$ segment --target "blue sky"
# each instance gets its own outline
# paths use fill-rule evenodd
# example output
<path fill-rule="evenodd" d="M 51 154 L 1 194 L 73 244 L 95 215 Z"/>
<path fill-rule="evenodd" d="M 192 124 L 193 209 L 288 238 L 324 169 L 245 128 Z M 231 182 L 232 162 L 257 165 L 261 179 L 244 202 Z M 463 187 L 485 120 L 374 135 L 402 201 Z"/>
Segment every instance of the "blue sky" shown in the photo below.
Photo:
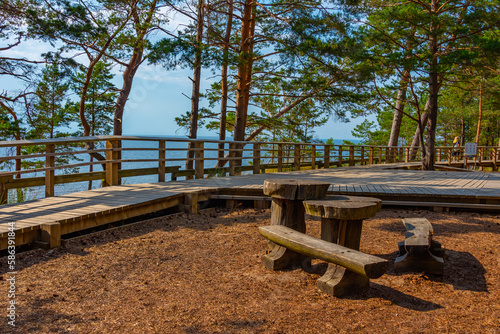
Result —
<path fill-rule="evenodd" d="M 129 99 L 126 105 L 124 114 L 123 135 L 173 136 L 184 136 L 186 131 L 178 128 L 174 119 L 190 109 L 191 81 L 187 76 L 192 76 L 191 71 L 182 70 L 168 71 L 159 66 L 150 66 L 143 64 L 137 72 Z M 354 139 L 351 132 L 355 125 L 361 123 L 364 118 L 360 117 L 348 123 L 337 122 L 332 119 L 322 126 L 316 129 L 316 137 L 320 139 Z M 31 40 L 23 43 L 13 50 L 8 51 L 10 56 L 23 57 L 30 59 L 36 59 L 42 53 L 54 49 L 46 44 Z M 11 78 L 7 79 L 0 77 L 0 90 L 7 91 L 15 87 L 21 87 Z M 115 66 L 114 71 L 116 76 L 114 80 L 116 86 L 121 88 L 122 82 L 120 68 Z M 199 136 L 218 136 L 218 133 L 199 128 Z M 204 78 L 202 84 L 202 91 L 210 86 L 210 79 Z M 206 69 L 206 74 L 211 77 L 211 73 Z"/>
<path fill-rule="evenodd" d="M 124 134 L 131 135 L 177 135 L 181 136 L 185 134 L 184 130 L 177 128 L 174 118 L 190 110 L 190 101 L 187 96 L 191 96 L 191 82 L 187 77 L 192 75 L 187 71 L 182 70 L 174 71 L 166 71 L 160 67 L 142 66 L 137 73 L 129 100 L 126 105 L 124 116 Z M 361 123 L 364 118 L 357 118 L 348 123 L 342 123 L 331 120 L 326 124 L 316 129 L 316 137 L 322 139 L 332 138 L 337 139 L 354 139 L 351 132 L 355 125 Z M 205 129 L 199 129 L 199 136 L 218 136 L 218 133 L 210 132 Z M 201 89 L 208 88 L 210 82 L 205 79 Z"/>

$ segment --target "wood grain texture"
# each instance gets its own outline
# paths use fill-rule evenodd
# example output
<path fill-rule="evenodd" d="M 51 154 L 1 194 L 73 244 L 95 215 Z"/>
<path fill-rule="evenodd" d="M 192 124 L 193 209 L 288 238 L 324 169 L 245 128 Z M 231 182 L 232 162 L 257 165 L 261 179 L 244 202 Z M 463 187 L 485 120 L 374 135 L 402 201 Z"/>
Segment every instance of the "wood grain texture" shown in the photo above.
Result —
<path fill-rule="evenodd" d="M 396 259 L 394 265 L 395 270 L 399 272 L 413 271 L 416 272 L 423 271 L 429 274 L 442 275 L 444 272 L 444 262 L 443 258 L 437 255 L 444 255 L 444 251 L 439 243 L 432 240 L 433 230 L 431 223 L 425 218 L 406 218 L 402 220 L 407 230 L 405 235 L 405 239 L 400 247 L 399 255 Z M 437 249 L 432 251 L 431 247 Z"/>
<path fill-rule="evenodd" d="M 351 249 L 323 240 L 312 237 L 283 226 L 267 226 L 259 228 L 259 232 L 265 237 L 275 243 L 304 255 L 340 265 L 360 275 L 370 278 L 377 278 L 383 275 L 387 269 L 388 261 L 378 257 Z"/>
<path fill-rule="evenodd" d="M 324 198 L 329 187 L 330 183 L 312 180 L 280 179 L 266 179 L 264 182 L 264 194 L 275 198 L 279 198 L 291 200 L 300 200 Z"/>
<path fill-rule="evenodd" d="M 323 218 L 337 219 L 342 220 L 362 220 L 374 216 L 379 210 L 379 204 L 375 202 L 353 201 L 335 200 L 312 200 L 304 201 L 303 203 L 307 214 Z"/>
<path fill-rule="evenodd" d="M 406 229 L 405 240 L 404 240 L 406 252 L 412 255 L 419 255 L 424 254 L 429 251 L 432 239 L 433 229 L 429 221 L 425 218 L 406 218 L 402 220 Z"/>
<path fill-rule="evenodd" d="M 33 231 L 38 232 L 42 223 L 59 222 L 63 213 L 63 221 L 86 220 L 89 225 L 108 223 L 123 216 L 131 217 L 154 211 L 155 209 L 175 206 L 182 202 L 185 193 L 207 191 L 212 194 L 229 195 L 263 195 L 262 190 L 264 181 L 271 178 L 298 179 L 324 182 L 332 185 L 331 190 L 335 195 L 347 197 L 347 185 L 356 186 L 353 190 L 356 196 L 380 196 L 391 205 L 400 204 L 404 206 L 446 206 L 474 210 L 500 210 L 500 174 L 492 173 L 453 171 L 425 171 L 407 169 L 418 164 L 408 164 L 364 166 L 360 167 L 321 169 L 269 174 L 248 175 L 222 178 L 208 178 L 183 181 L 115 186 L 13 204 L 0 206 L 0 245 L 4 245 L 7 237 L 9 221 L 19 222 L 17 245 L 31 242 L 35 239 Z M 88 177 L 99 179 L 104 177 L 103 171 L 91 175 L 81 174 L 55 175 L 56 183 L 69 182 L 71 178 L 82 181 Z M 3 176 L 1 189 L 9 189 L 13 182 L 31 182 L 30 179 L 12 179 L 12 176 Z M 155 168 L 146 168 L 141 170 L 140 175 L 154 174 Z M 121 170 L 118 175 L 122 177 L 133 173 L 127 170 Z M 392 192 L 394 188 L 405 189 L 404 194 Z M 179 167 L 166 167 L 166 173 L 171 168 Z M 374 151 L 375 159 L 379 149 Z M 44 176 L 38 178 L 43 183 Z M 76 223 L 71 229 L 77 228 Z"/>

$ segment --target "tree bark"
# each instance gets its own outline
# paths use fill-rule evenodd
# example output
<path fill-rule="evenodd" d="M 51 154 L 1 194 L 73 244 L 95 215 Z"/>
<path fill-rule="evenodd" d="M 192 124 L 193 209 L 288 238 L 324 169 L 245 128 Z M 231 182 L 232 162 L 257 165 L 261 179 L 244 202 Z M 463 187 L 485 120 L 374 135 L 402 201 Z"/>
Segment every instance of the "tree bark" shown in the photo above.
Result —
<path fill-rule="evenodd" d="M 401 78 L 395 109 L 394 114 L 388 146 L 398 146 L 398 140 L 400 132 L 401 123 L 402 121 L 405 104 L 407 85 L 407 80 L 406 82 L 408 72 L 404 72 Z"/>
<path fill-rule="evenodd" d="M 398 92 L 394 114 L 388 146 L 393 147 L 398 146 L 398 142 L 405 104 L 406 94 L 408 83 L 407 81 L 409 72 L 405 70 L 401 76 Z M 394 149 L 391 149 L 391 156 L 393 156 Z"/>
<path fill-rule="evenodd" d="M 219 133 L 219 140 L 224 141 L 226 138 L 226 122 L 227 112 L 228 90 L 228 70 L 229 46 L 231 34 L 233 18 L 233 0 L 228 0 L 228 15 L 225 34 L 224 38 L 223 59 L 221 74 L 221 111 Z M 218 156 L 219 160 L 224 158 L 224 143 L 219 143 L 218 148 Z"/>
<path fill-rule="evenodd" d="M 8 113 L 12 116 L 15 122 L 17 123 L 18 119 L 17 115 L 12 108 L 11 108 L 2 102 L 0 100 L 0 105 L 6 109 Z M 19 203 L 24 201 L 24 194 L 21 188 L 17 188 L 17 202 Z M 15 160 L 15 170 L 17 171 L 21 171 L 22 167 L 22 159 L 18 158 L 16 159 Z M 15 131 L 14 136 L 15 140 L 20 141 L 21 139 L 21 133 L 19 128 L 17 128 L 16 133 Z M 16 156 L 21 156 L 22 152 L 21 147 L 22 146 L 18 145 L 16 147 Z M 22 174 L 18 173 L 14 175 L 16 179 L 20 179 Z M 7 194 L 6 199 L 8 202 L 8 196 Z"/>
<path fill-rule="evenodd" d="M 421 129 L 425 128 L 427 124 L 429 115 L 428 112 L 430 105 L 430 100 L 428 99 L 424 108 L 424 112 L 421 115 L 420 120 L 420 124 L 417 124 L 417 125 L 413 139 L 411 144 L 410 153 L 410 161 L 414 161 L 416 157 L 418 147 L 424 147 L 421 144 L 422 133 Z"/>
<path fill-rule="evenodd" d="M 152 19 L 156 9 L 157 0 L 154 0 L 150 5 L 146 19 L 142 23 L 135 4 L 132 6 L 131 11 L 134 22 L 136 33 L 136 38 L 135 40 L 131 58 L 125 68 L 123 75 L 123 84 L 117 99 L 115 106 L 114 114 L 113 135 L 122 135 L 123 121 L 123 115 L 126 102 L 130 94 L 134 77 L 138 68 L 142 61 L 144 50 L 144 39 L 148 31 L 148 27 Z"/>
<path fill-rule="evenodd" d="M 199 0 L 198 4 L 197 23 L 197 28 L 195 46 L 194 70 L 192 91 L 190 123 L 190 130 L 188 138 L 193 139 L 197 138 L 198 121 L 199 111 L 200 84 L 201 78 L 201 52 L 203 36 L 204 5 L 204 0 Z M 189 142 L 185 169 L 193 169 L 193 159 L 195 155 L 194 146 L 195 148 L 195 142 Z"/>
<path fill-rule="evenodd" d="M 122 135 L 123 123 L 123 115 L 126 102 L 130 94 L 134 77 L 137 70 L 142 60 L 143 54 L 143 50 L 134 48 L 133 54 L 123 73 L 123 84 L 116 102 L 114 110 L 113 131 L 113 135 Z"/>
<path fill-rule="evenodd" d="M 122 31 L 129 20 L 131 15 L 127 15 L 127 19 L 123 21 L 121 25 L 115 30 L 111 36 L 109 36 L 105 43 L 96 56 L 92 60 L 89 52 L 88 54 L 89 60 L 89 64 L 85 78 L 85 80 L 83 83 L 80 97 L 79 108 L 79 117 L 84 130 L 83 137 L 89 136 L 91 132 L 91 128 L 86 118 L 85 113 L 85 104 L 87 99 L 87 95 L 88 89 L 92 76 L 95 67 L 99 62 L 108 49 L 112 42 L 118 34 L 118 33 Z M 107 159 L 101 154 L 96 152 L 94 153 L 90 153 L 91 159 L 93 158 L 99 161 L 103 161 Z M 90 142 L 85 142 L 85 147 L 88 151 L 94 149 L 94 144 Z M 103 171 L 106 169 L 106 165 L 102 164 Z"/>
<path fill-rule="evenodd" d="M 437 28 L 435 21 L 431 21 L 429 31 L 429 49 L 431 57 L 430 59 L 429 74 L 429 117 L 427 125 L 425 148 L 425 155 L 422 162 L 422 170 L 434 170 L 434 158 L 435 154 L 434 150 L 435 144 L 435 132 L 437 123 L 438 103 L 439 82 L 438 81 L 438 57 Z M 438 0 L 431 0 L 431 15 L 435 16 L 438 9 Z"/>
<path fill-rule="evenodd" d="M 476 135 L 475 141 L 477 146 L 479 146 L 479 142 L 481 131 L 481 126 L 483 114 L 483 105 L 482 98 L 483 92 L 482 88 L 483 84 L 483 78 L 481 78 L 481 80 L 479 90 L 479 108 L 478 121 Z"/>
<path fill-rule="evenodd" d="M 241 33 L 240 52 L 238 71 L 236 102 L 236 109 L 233 141 L 243 141 L 245 136 L 246 123 L 250 92 L 250 87 L 252 74 L 254 37 L 255 21 L 254 13 L 255 3 L 253 0 L 245 0 L 243 7 L 243 13 Z M 237 150 L 235 153 L 235 157 L 242 158 L 241 145 L 236 145 Z M 235 161 L 235 165 L 237 166 L 241 165 L 241 159 Z"/>

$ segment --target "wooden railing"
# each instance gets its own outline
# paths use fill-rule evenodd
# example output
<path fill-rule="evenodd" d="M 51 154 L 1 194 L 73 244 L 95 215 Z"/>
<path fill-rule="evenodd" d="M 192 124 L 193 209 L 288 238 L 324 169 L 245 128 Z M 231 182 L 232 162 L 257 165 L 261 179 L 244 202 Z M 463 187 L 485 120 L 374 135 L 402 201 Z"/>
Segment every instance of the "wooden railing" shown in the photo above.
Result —
<path fill-rule="evenodd" d="M 75 190 L 60 189 L 56 192 L 57 185 L 81 182 L 92 183 L 91 187 L 111 186 L 125 183 L 163 182 L 180 178 L 192 178 L 219 177 L 244 173 L 265 173 L 269 171 L 281 172 L 294 170 L 402 162 L 410 162 L 411 147 L 397 147 L 350 145 L 333 145 L 321 143 L 245 142 L 207 140 L 196 140 L 162 137 L 98 136 L 44 140 L 0 141 L 0 203 L 8 202 L 8 189 L 19 189 L 37 187 L 44 187 L 44 196 L 48 197 L 67 192 L 85 190 L 89 187 L 84 185 Z M 478 161 L 492 161 L 493 170 L 497 169 L 498 147 L 479 147 Z M 452 147 L 436 147 L 436 161 L 447 161 L 452 166 Z M 188 142 L 194 142 L 194 169 L 185 169 Z M 17 195 L 11 192 L 10 201 L 21 201 L 27 199 L 18 190 Z M 224 143 L 224 159 L 219 159 L 218 143 Z M 420 152 L 417 147 L 415 162 L 420 159 Z M 101 160 L 90 159 L 91 156 L 101 156 Z M 153 178 L 143 179 L 147 176 L 154 176 Z M 221 160 L 226 163 L 222 167 Z"/>

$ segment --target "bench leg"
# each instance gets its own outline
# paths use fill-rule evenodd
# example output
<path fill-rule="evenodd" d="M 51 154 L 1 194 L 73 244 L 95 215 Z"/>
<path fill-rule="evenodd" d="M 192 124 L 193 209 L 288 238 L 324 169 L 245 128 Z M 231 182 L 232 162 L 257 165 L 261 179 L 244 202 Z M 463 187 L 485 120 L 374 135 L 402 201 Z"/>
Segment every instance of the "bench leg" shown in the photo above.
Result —
<path fill-rule="evenodd" d="M 302 201 L 273 198 L 271 206 L 271 225 L 282 225 L 298 231 L 302 233 L 306 233 L 305 216 L 305 210 Z M 270 242 L 271 252 L 264 257 L 264 262 L 266 267 L 271 270 L 277 270 L 289 268 L 295 266 L 301 266 L 304 268 L 311 268 L 311 259 L 301 254 L 291 251 L 286 248 Z"/>
<path fill-rule="evenodd" d="M 437 257 L 443 258 L 444 260 L 445 256 L 445 250 L 442 246 L 440 242 L 433 240 L 431 240 L 431 245 L 429 250 L 431 254 Z M 400 257 L 406 254 L 405 243 L 404 241 L 400 241 L 402 242 L 398 242 L 398 248 L 399 252 L 398 257 Z"/>
<path fill-rule="evenodd" d="M 369 286 L 369 279 L 351 271 L 343 267 L 332 264 L 329 264 L 328 268 L 325 274 L 320 278 L 317 281 L 318 290 L 330 295 L 337 297 L 341 296 L 348 292 L 364 287 Z"/>
<path fill-rule="evenodd" d="M 264 263 L 266 267 L 271 270 L 277 270 L 286 269 L 295 266 L 302 266 L 305 270 L 310 270 L 311 266 L 311 258 L 295 252 L 288 249 L 282 246 L 277 245 L 273 243 L 274 247 L 272 249 L 268 254 L 264 256 Z"/>
<path fill-rule="evenodd" d="M 407 253 L 403 255 L 396 258 L 394 265 L 395 270 L 398 272 L 414 271 L 419 272 L 423 271 L 428 274 L 438 275 L 442 275 L 444 272 L 444 262 L 443 258 L 435 256 L 429 252 L 426 254 L 417 256 Z"/>
<path fill-rule="evenodd" d="M 352 249 L 359 250 L 360 246 L 361 235 L 363 220 L 340 220 L 328 218 L 321 218 L 321 239 L 347 247 Z"/>

